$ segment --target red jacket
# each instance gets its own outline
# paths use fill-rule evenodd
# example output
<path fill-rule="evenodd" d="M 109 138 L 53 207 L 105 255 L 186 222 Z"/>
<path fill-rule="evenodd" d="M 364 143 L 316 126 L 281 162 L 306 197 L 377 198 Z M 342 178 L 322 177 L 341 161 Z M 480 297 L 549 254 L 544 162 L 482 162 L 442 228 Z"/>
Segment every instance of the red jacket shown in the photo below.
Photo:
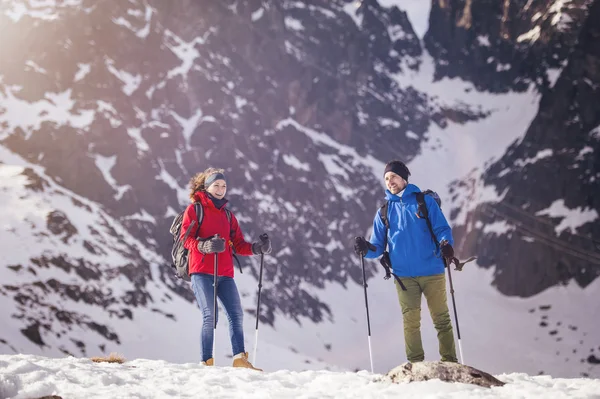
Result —
<path fill-rule="evenodd" d="M 199 234 L 197 236 L 197 222 L 193 227 L 184 244 L 185 248 L 189 250 L 189 274 L 196 273 L 204 273 L 214 275 L 214 254 L 203 254 L 197 248 L 197 237 L 204 239 L 217 234 L 228 241 L 224 252 L 218 254 L 218 276 L 234 277 L 233 253 L 232 246 L 238 255 L 252 255 L 252 244 L 245 241 L 244 237 L 237 220 L 232 212 L 230 225 L 224 206 L 219 210 L 205 192 L 196 192 L 195 198 L 203 207 L 204 216 L 200 228 Z M 185 235 L 192 221 L 197 219 L 194 204 L 190 204 L 184 214 L 181 231 L 181 238 Z"/>

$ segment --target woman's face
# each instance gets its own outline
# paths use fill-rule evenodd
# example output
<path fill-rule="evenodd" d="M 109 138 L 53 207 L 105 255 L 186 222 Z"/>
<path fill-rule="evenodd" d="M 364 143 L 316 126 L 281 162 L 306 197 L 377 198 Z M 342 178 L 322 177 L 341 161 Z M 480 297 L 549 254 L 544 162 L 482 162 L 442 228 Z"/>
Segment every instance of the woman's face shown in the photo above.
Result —
<path fill-rule="evenodd" d="M 214 197 L 218 199 L 223 199 L 225 195 L 227 190 L 227 186 L 225 180 L 220 179 L 215 181 L 205 190 Z"/>

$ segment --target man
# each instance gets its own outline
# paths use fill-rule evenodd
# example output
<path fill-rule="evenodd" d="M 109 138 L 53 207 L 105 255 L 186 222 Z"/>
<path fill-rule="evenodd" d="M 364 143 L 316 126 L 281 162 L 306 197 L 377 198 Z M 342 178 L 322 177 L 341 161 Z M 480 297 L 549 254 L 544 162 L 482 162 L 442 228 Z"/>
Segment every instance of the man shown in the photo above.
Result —
<path fill-rule="evenodd" d="M 389 248 L 389 256 L 403 316 L 405 346 L 407 359 L 410 363 L 424 361 L 424 352 L 422 344 L 420 328 L 421 312 L 421 295 L 425 296 L 433 322 L 438 334 L 439 350 L 442 361 L 457 362 L 453 331 L 447 303 L 444 257 L 448 259 L 454 257 L 452 232 L 435 199 L 429 195 L 423 195 L 432 229 L 437 241 L 433 241 L 425 216 L 419 213 L 417 195 L 420 191 L 419 187 L 408 183 L 409 171 L 405 164 L 400 161 L 395 160 L 386 164 L 384 175 L 386 189 L 387 208 L 388 232 L 379 211 L 375 216 L 373 226 L 373 233 L 369 243 L 364 237 L 355 237 L 355 251 L 360 257 L 373 258 L 381 256 L 386 249 L 386 241 Z"/>

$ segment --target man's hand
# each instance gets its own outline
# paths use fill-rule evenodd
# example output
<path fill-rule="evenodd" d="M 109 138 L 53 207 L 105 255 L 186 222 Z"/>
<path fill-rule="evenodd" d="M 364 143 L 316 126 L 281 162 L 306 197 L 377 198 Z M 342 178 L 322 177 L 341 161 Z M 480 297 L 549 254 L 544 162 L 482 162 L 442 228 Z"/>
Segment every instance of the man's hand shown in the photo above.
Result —
<path fill-rule="evenodd" d="M 443 241 L 441 245 L 441 252 L 443 257 L 449 260 L 450 260 L 455 257 L 454 256 L 454 252 L 453 248 L 447 241 Z"/>
<path fill-rule="evenodd" d="M 362 257 L 363 257 L 368 253 L 369 249 L 374 248 L 374 246 L 367 241 L 364 237 L 360 236 L 359 237 L 355 237 L 354 250 L 356 254 Z"/>

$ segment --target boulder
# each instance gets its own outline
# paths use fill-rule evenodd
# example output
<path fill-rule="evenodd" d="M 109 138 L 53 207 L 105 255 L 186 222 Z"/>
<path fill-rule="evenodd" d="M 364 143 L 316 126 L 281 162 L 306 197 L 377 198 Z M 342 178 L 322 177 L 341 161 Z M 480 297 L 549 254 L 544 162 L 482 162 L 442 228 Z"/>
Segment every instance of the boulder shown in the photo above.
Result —
<path fill-rule="evenodd" d="M 457 363 L 436 361 L 425 361 L 414 363 L 405 363 L 391 370 L 384 376 L 379 379 L 381 381 L 390 381 L 394 383 L 406 383 L 418 381 L 426 381 L 436 379 L 447 382 L 455 382 L 473 384 L 484 387 L 503 386 L 505 383 L 491 375 L 475 368 Z"/>

